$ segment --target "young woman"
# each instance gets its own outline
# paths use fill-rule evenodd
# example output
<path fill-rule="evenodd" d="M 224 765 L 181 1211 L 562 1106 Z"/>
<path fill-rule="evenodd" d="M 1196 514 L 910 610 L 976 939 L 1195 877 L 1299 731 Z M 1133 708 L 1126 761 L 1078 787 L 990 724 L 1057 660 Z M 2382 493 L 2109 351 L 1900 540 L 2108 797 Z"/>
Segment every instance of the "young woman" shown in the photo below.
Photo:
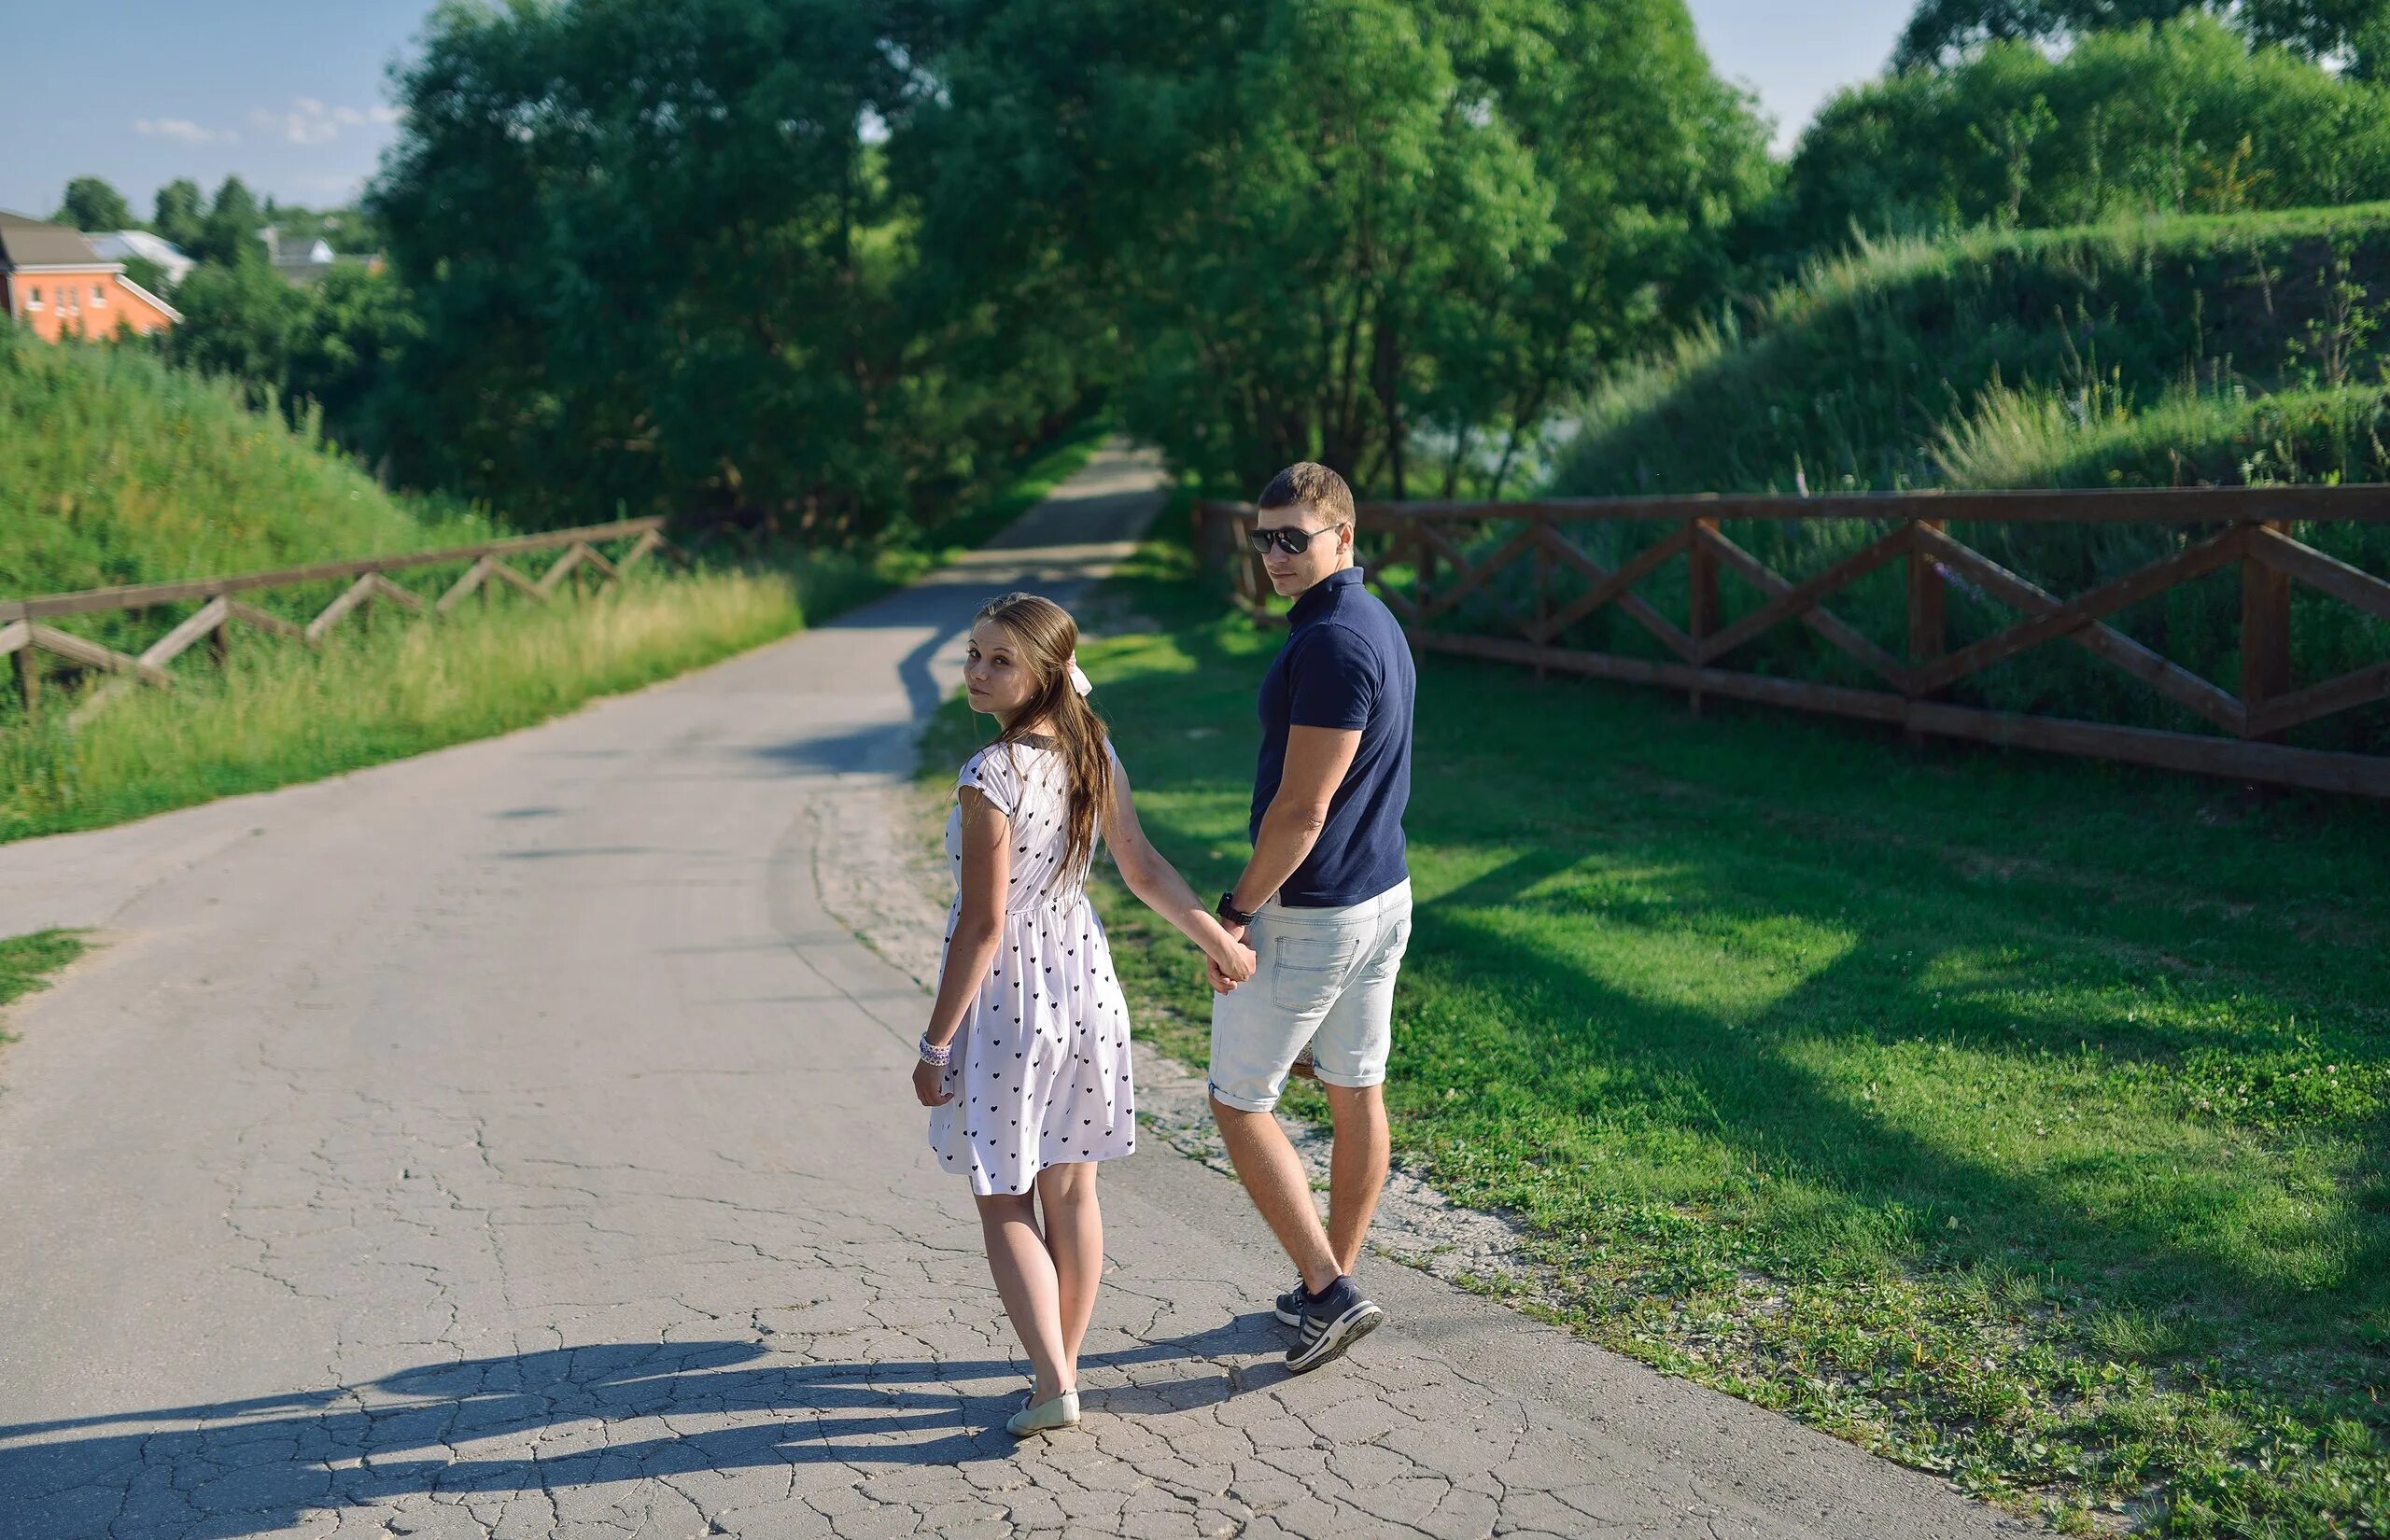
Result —
<path fill-rule="evenodd" d="M 986 605 L 974 623 L 963 679 L 973 709 L 998 720 L 998 737 L 962 766 L 945 843 L 958 877 L 937 994 L 913 1077 L 918 1099 L 932 1111 L 929 1141 L 947 1169 L 970 1177 L 991 1267 L 1008 1316 L 1034 1367 L 1034 1387 L 1007 1429 L 1021 1436 L 1076 1424 L 1079 1417 L 1076 1367 L 1104 1265 L 1095 1164 L 1135 1148 L 1128 1020 L 1104 933 L 1083 889 L 1099 836 L 1134 895 L 1201 946 L 1230 985 L 1251 976 L 1255 961 L 1143 836 L 1127 781 L 1076 662 L 1076 626 L 1065 609 L 1040 596 L 1015 593 Z"/>

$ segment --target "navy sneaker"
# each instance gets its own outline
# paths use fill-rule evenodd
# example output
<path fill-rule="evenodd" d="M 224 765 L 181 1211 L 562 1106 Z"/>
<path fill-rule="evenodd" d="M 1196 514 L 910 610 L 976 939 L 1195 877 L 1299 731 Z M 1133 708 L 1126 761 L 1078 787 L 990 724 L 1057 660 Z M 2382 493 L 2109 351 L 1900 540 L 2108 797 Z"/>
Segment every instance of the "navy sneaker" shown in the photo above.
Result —
<path fill-rule="evenodd" d="M 1275 1297 L 1273 1313 L 1280 1323 L 1288 1326 L 1300 1326 L 1301 1311 L 1308 1293 L 1307 1286 L 1299 1272 L 1293 1288 Z"/>
<path fill-rule="evenodd" d="M 1285 1356 L 1288 1373 L 1302 1374 L 1342 1355 L 1357 1341 L 1382 1323 L 1385 1315 L 1381 1308 L 1362 1295 L 1350 1275 L 1342 1275 L 1321 1293 L 1304 1295 L 1298 1315 L 1299 1340 Z"/>

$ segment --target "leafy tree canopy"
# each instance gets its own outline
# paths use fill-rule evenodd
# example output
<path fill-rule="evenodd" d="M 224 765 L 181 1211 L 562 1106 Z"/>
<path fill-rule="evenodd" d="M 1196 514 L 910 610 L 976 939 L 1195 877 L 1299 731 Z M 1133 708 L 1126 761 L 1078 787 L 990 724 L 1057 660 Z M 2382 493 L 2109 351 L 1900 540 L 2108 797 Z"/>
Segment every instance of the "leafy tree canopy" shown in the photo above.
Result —
<path fill-rule="evenodd" d="M 229 176 L 219 187 L 208 213 L 189 243 L 178 242 L 188 255 L 200 261 L 232 266 L 252 261 L 262 263 L 266 252 L 260 232 L 266 219 L 256 197 L 238 176 Z"/>
<path fill-rule="evenodd" d="M 1711 75 L 1679 0 L 1278 1 L 1240 10 L 1142 0 L 1015 0 L 963 8 L 914 131 L 893 146 L 895 166 L 921 188 L 923 253 L 968 287 L 1058 314 L 1076 306 L 1098 311 L 1123 415 L 1185 466 L 1251 487 L 1293 458 L 1321 457 L 1364 485 L 1398 495 L 1451 484 L 1478 435 L 1515 443 L 1601 362 L 1678 315 L 1722 263 L 1723 228 L 1765 182 L 1762 128 L 1748 104 Z"/>
<path fill-rule="evenodd" d="M 2157 26 L 2089 33 L 2056 59 L 2032 43 L 1990 43 L 1947 68 L 1905 71 L 1842 93 L 1825 106 L 1797 147 L 1766 244 L 1788 255 L 1845 243 L 1853 230 L 1927 232 L 1978 224 L 2040 226 L 2085 222 L 2119 215 L 2326 205 L 2390 197 L 2390 89 L 2332 73 L 2280 47 L 2251 49 L 2226 24 L 2193 12 Z"/>
<path fill-rule="evenodd" d="M 137 223 L 128 202 L 113 186 L 101 177 L 85 175 L 72 178 L 66 185 L 57 219 L 83 231 L 113 231 L 132 228 Z"/>
<path fill-rule="evenodd" d="M 2371 78 L 2390 65 L 2390 0 L 2210 0 L 2187 7 L 2179 0 L 1920 0 L 1896 48 L 1893 63 L 1897 69 L 1953 61 L 1974 47 L 1988 42 L 2067 42 L 2095 32 L 2169 21 L 2186 8 L 2200 9 L 2234 26 L 2250 46 L 2278 46 L 2313 59 L 2344 63 L 2357 77 Z"/>
<path fill-rule="evenodd" d="M 183 177 L 161 187 L 156 193 L 151 229 L 188 254 L 203 234 L 206 207 L 202 190 L 194 181 Z"/>

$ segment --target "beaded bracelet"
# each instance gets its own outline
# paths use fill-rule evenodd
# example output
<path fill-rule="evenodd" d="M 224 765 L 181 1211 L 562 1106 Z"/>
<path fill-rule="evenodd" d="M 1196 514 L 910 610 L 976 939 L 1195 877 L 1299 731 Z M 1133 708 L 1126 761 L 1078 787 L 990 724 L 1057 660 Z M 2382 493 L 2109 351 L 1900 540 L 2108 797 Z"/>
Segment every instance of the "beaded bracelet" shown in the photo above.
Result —
<path fill-rule="evenodd" d="M 944 1067 L 951 1062 L 953 1052 L 953 1043 L 951 1040 L 944 1044 L 932 1044 L 924 1033 L 919 1044 L 920 1058 L 921 1062 L 936 1067 Z"/>

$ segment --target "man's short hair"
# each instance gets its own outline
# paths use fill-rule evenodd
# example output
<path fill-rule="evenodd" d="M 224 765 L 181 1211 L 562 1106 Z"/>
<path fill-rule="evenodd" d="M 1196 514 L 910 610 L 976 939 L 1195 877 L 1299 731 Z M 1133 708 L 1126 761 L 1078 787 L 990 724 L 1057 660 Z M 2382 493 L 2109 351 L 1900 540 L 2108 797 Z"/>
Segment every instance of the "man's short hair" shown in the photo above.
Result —
<path fill-rule="evenodd" d="M 1275 475 L 1256 504 L 1261 510 L 1280 509 L 1308 503 L 1332 525 L 1358 525 L 1352 492 L 1343 478 L 1327 466 L 1308 461 L 1291 465 Z"/>

